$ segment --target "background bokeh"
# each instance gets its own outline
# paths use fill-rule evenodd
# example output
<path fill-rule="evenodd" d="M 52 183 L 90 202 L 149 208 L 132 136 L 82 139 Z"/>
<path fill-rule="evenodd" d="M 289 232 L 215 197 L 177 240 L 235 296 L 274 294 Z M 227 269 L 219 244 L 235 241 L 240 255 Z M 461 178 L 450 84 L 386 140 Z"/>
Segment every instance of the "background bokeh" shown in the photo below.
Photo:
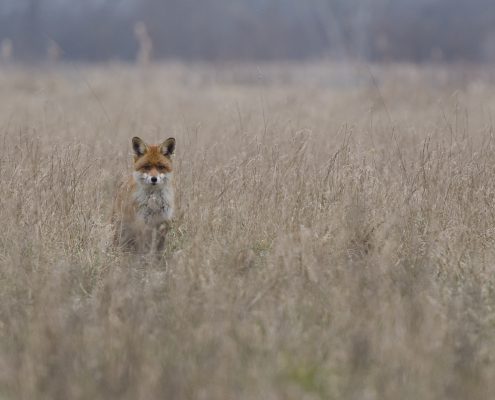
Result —
<path fill-rule="evenodd" d="M 168 58 L 190 60 L 302 60 L 323 58 L 356 59 L 379 61 L 457 61 L 486 62 L 495 60 L 495 2 L 486 0 L 204 0 L 3 0 L 0 4 L 0 39 L 11 41 L 16 59 L 35 61 L 44 60 L 56 45 L 64 59 L 97 61 L 134 59 L 139 46 L 135 31 L 136 22 L 144 23 L 153 44 L 153 56 L 158 59 Z"/>

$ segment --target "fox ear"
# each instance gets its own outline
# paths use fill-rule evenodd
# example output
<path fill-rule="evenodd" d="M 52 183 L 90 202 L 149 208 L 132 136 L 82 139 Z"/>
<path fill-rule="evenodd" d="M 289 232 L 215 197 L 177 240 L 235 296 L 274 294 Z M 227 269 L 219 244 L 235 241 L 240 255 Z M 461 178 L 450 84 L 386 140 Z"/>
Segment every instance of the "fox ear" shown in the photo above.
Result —
<path fill-rule="evenodd" d="M 140 157 L 145 154 L 146 150 L 147 152 L 148 147 L 144 141 L 141 138 L 137 137 L 133 137 L 132 140 L 132 145 L 134 153 L 136 157 Z"/>
<path fill-rule="evenodd" d="M 175 150 L 175 145 L 176 143 L 175 138 L 169 138 L 163 142 L 160 146 L 160 150 L 165 156 L 169 156 L 173 154 Z"/>

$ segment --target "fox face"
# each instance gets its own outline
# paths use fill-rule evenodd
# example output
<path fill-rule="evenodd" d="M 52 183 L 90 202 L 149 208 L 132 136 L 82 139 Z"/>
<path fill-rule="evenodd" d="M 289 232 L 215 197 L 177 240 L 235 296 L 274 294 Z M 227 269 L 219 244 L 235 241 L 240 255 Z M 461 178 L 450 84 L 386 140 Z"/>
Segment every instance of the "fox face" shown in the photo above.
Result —
<path fill-rule="evenodd" d="M 169 138 L 159 145 L 148 145 L 140 138 L 134 136 L 132 143 L 134 154 L 134 177 L 136 182 L 144 187 L 152 189 L 155 188 L 162 188 L 167 185 L 171 181 L 173 169 L 172 161 L 171 157 L 175 149 L 175 138 Z"/>

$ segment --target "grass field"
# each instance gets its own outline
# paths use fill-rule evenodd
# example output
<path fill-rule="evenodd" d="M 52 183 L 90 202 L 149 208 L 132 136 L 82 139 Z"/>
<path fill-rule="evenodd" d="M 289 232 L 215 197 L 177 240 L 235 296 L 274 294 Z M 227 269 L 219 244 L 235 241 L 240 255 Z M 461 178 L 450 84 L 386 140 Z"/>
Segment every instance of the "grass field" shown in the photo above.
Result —
<path fill-rule="evenodd" d="M 348 66 L 321 63 L 302 65 L 223 66 L 166 64 L 142 71 L 124 65 L 70 66 L 34 69 L 0 68 L 0 399 L 281 399 L 423 399 L 489 399 L 495 391 L 495 143 L 494 139 L 495 73 L 476 67 Z M 117 183 L 131 171 L 130 140 L 135 134 L 156 143 L 172 135 L 177 139 L 176 170 L 177 217 L 161 257 L 123 254 L 111 247 L 110 210 Z"/>

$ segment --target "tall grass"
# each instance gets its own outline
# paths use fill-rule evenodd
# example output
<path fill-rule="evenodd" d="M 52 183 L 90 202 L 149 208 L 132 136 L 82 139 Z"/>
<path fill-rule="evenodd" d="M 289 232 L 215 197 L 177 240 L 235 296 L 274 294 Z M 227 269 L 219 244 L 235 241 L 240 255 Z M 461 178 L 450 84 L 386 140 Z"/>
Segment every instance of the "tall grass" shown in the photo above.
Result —
<path fill-rule="evenodd" d="M 495 106 L 495 83 L 488 71 L 396 66 L 354 73 L 333 65 L 226 67 L 168 65 L 151 67 L 145 76 L 128 66 L 68 67 L 50 71 L 4 70 L 0 75 L 1 94 L 0 131 L 0 398 L 12 399 L 488 399 L 495 390 L 495 211 L 495 160 L 491 114 Z M 177 138 L 176 175 L 178 211 L 165 252 L 158 257 L 128 255 L 111 248 L 110 210 L 116 185 L 130 170 L 130 138 L 135 135 L 157 142 L 173 135 Z"/>

